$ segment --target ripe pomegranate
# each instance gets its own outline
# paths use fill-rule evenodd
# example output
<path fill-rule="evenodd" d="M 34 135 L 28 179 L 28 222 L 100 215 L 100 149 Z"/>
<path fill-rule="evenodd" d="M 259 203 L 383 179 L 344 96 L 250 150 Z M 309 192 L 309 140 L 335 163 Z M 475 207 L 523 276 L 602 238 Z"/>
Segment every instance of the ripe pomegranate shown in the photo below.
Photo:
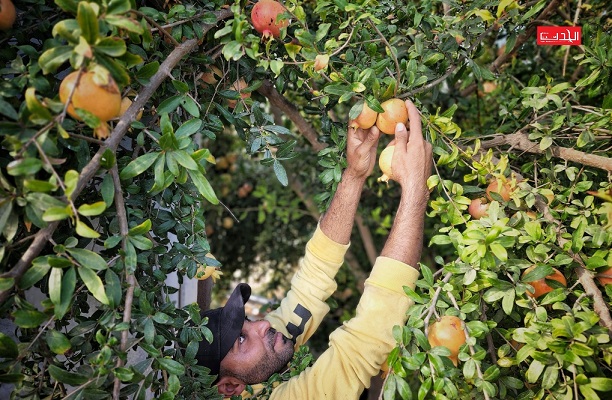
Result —
<path fill-rule="evenodd" d="M 447 348 L 451 351 L 451 355 L 449 357 L 456 367 L 458 364 L 458 356 L 460 347 L 466 342 L 466 338 L 465 333 L 462 327 L 462 323 L 461 319 L 455 316 L 444 316 L 429 326 L 428 337 L 429 342 L 432 347 L 439 346 L 443 346 Z"/>
<path fill-rule="evenodd" d="M 77 120 L 81 119 L 76 112 L 74 108 L 81 108 L 91 113 L 97 117 L 103 122 L 113 119 L 119 115 L 121 108 L 122 97 L 118 87 L 108 71 L 104 71 L 106 84 L 99 84 L 95 78 L 96 74 L 92 70 L 82 74 L 78 85 L 74 91 L 70 104 L 67 109 L 68 114 Z M 59 93 L 60 101 L 65 104 L 76 82 L 79 72 L 75 71 L 65 77 L 60 84 Z"/>
<path fill-rule="evenodd" d="M 509 201 L 511 197 L 513 190 L 511 183 L 506 181 L 501 184 L 501 189 L 499 189 L 499 181 L 496 179 L 491 182 L 486 189 L 486 195 L 490 202 L 494 200 L 490 193 L 495 193 L 499 194 L 504 201 Z"/>
<path fill-rule="evenodd" d="M 612 267 L 610 267 L 605 270 L 597 274 L 596 277 L 598 281 L 602 286 L 606 286 L 607 285 L 612 284 Z"/>
<path fill-rule="evenodd" d="M 487 212 L 489 205 L 486 198 L 477 198 L 472 200 L 468 208 L 468 212 L 472 217 L 474 219 L 479 219 L 487 214 Z"/>
<path fill-rule="evenodd" d="M 0 0 L 0 31 L 6 31 L 11 29 L 16 19 L 16 11 L 14 5 L 11 0 Z"/>
<path fill-rule="evenodd" d="M 279 38 L 281 29 L 287 27 L 290 21 L 286 19 L 277 20 L 278 16 L 286 11 L 285 7 L 280 3 L 274 0 L 259 0 L 253 7 L 251 13 L 251 20 L 256 31 L 260 33 L 265 37 L 273 36 L 275 38 Z"/>
<path fill-rule="evenodd" d="M 364 101 L 362 110 L 358 117 L 354 119 L 351 123 L 351 125 L 356 124 L 359 128 L 364 129 L 368 129 L 372 127 L 376 122 L 377 117 L 378 113 L 374 111 Z"/>
<path fill-rule="evenodd" d="M 534 281 L 527 283 L 534 288 L 534 293 L 527 291 L 527 295 L 531 297 L 537 298 L 543 295 L 552 291 L 553 289 L 545 280 L 554 280 L 566 287 L 567 283 L 565 276 L 557 269 L 553 268 L 553 273 L 549 275 L 544 278 Z M 535 269 L 537 267 L 534 265 L 525 270 L 522 275 L 523 276 Z"/>
<path fill-rule="evenodd" d="M 378 114 L 376 124 L 380 131 L 386 134 L 395 134 L 395 130 L 396 124 L 400 122 L 404 124 L 407 124 L 409 116 L 406 106 L 403 100 L 396 98 L 392 98 L 382 103 L 381 106 L 385 112 Z"/>
<path fill-rule="evenodd" d="M 393 155 L 395 147 L 394 145 L 390 145 L 385 148 L 381 153 L 379 157 L 379 166 L 383 174 L 378 180 L 379 181 L 386 182 L 393 177 L 392 172 L 392 163 Z"/>

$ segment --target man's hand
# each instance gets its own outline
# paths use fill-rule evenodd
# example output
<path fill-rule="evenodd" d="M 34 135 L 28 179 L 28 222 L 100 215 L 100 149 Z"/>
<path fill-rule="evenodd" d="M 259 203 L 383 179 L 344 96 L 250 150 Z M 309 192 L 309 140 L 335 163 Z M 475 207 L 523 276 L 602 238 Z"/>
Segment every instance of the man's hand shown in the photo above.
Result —
<path fill-rule="evenodd" d="M 372 172 L 376 162 L 377 146 L 381 134 L 378 128 L 374 126 L 369 129 L 362 129 L 358 127 L 353 127 L 349 123 L 347 143 L 347 157 L 348 165 L 346 171 L 351 177 L 366 179 Z"/>
<path fill-rule="evenodd" d="M 407 100 L 405 103 L 409 114 L 409 133 L 403 124 L 398 123 L 395 132 L 395 139 L 391 144 L 395 145 L 392 162 L 392 168 L 393 174 L 392 179 L 398 182 L 402 188 L 402 196 L 411 196 L 413 200 L 426 202 L 429 196 L 429 192 L 426 183 L 428 178 L 431 174 L 432 164 L 432 145 L 423 139 L 420 115 L 417 109 L 411 101 Z"/>

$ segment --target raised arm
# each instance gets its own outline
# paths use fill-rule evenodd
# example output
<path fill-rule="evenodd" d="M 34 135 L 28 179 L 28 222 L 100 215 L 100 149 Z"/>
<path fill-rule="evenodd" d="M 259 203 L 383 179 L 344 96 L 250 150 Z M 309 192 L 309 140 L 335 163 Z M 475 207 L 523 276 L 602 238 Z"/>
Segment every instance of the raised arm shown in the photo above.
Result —
<path fill-rule="evenodd" d="M 429 193 L 426 182 L 431 173 L 432 163 L 432 145 L 423 139 L 419 112 L 411 101 L 405 101 L 409 114 L 409 133 L 404 125 L 396 129 L 395 146 L 392 162 L 392 174 L 391 178 L 399 183 L 401 187 L 401 199 L 390 234 L 380 255 L 408 264 L 417 270 L 423 243 L 424 219 Z"/>
<path fill-rule="evenodd" d="M 366 178 L 372 173 L 376 160 L 376 151 L 380 133 L 376 126 L 366 130 L 351 127 L 349 123 L 347 143 L 347 155 L 348 165 L 342 175 L 342 179 L 328 209 L 323 216 L 320 222 L 320 228 L 329 238 L 338 243 L 345 244 L 349 243 L 356 212 Z"/>

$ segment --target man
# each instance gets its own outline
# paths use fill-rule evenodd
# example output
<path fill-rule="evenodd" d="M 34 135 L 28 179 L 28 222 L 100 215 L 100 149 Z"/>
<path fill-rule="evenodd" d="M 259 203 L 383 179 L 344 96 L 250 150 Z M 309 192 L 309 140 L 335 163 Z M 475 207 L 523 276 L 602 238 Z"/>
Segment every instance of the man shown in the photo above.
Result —
<path fill-rule="evenodd" d="M 211 374 L 218 374 L 217 385 L 219 392 L 227 397 L 241 394 L 247 385 L 264 382 L 274 373 L 284 368 L 291 359 L 295 348 L 305 343 L 312 335 L 329 309 L 325 301 L 337 288 L 334 278 L 343 261 L 348 246 L 354 218 L 365 180 L 372 173 L 376 160 L 376 151 L 380 132 L 374 127 L 367 130 L 349 128 L 347 147 L 348 164 L 331 204 L 306 247 L 306 252 L 299 269 L 291 281 L 291 288 L 280 307 L 259 321 L 245 320 L 244 304 L 250 296 L 250 287 L 245 284 L 238 285 L 223 308 L 207 311 L 208 326 L 214 334 L 212 344 L 202 340 L 197 358 L 199 363 L 211 369 Z M 357 399 L 384 362 L 395 344 L 392 334 L 392 326 L 405 324 L 405 314 L 411 304 L 403 289 L 404 285 L 414 288 L 418 275 L 418 264 L 422 247 L 425 211 L 429 194 L 425 183 L 431 172 L 432 146 L 423 139 L 419 114 L 413 103 L 406 101 L 410 119 L 410 134 L 403 124 L 397 124 L 394 143 L 396 147 L 392 162 L 393 178 L 401 187 L 401 199 L 390 234 L 366 282 L 355 316 L 331 334 L 329 347 L 311 367 L 275 388 L 270 399 L 331 399 Z"/>

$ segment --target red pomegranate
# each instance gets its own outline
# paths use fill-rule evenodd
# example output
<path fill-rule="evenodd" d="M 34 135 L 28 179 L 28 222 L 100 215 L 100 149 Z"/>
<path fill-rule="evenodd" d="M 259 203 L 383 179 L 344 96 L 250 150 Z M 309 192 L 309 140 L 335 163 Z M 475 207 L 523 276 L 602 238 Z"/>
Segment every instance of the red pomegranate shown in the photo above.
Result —
<path fill-rule="evenodd" d="M 285 7 L 280 3 L 274 0 L 259 0 L 252 9 L 251 14 L 251 20 L 256 31 L 260 33 L 265 37 L 272 36 L 276 38 L 280 37 L 280 30 L 283 28 L 288 26 L 290 20 L 282 19 L 277 21 L 277 17 L 286 11 Z"/>

